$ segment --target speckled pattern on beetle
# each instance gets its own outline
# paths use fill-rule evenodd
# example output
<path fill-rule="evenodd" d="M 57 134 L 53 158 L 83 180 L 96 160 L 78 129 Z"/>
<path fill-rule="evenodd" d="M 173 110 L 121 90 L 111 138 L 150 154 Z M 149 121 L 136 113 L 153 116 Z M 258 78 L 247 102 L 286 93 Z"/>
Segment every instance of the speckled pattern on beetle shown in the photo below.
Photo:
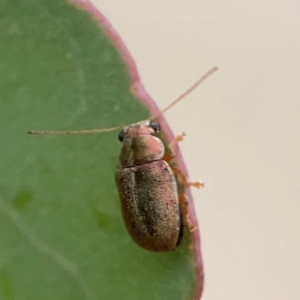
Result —
<path fill-rule="evenodd" d="M 183 99 L 194 90 L 205 80 L 211 75 L 219 69 L 216 66 L 207 72 L 188 89 L 166 107 L 156 116 L 152 116 L 146 120 L 126 126 L 122 126 L 123 130 L 119 134 L 119 139 L 123 144 L 120 156 L 120 165 L 116 172 L 115 178 L 120 198 L 123 217 L 126 226 L 129 233 L 135 242 L 144 249 L 155 252 L 173 251 L 180 244 L 183 234 L 184 220 L 191 233 L 196 228 L 189 218 L 188 205 L 187 199 L 183 193 L 178 194 L 177 185 L 174 174 L 176 174 L 184 186 L 193 186 L 197 188 L 203 187 L 203 183 L 199 181 L 195 182 L 189 182 L 184 174 L 179 170 L 170 166 L 167 162 L 172 160 L 174 156 L 174 152 L 170 155 L 165 155 L 165 148 L 162 142 L 156 135 L 160 131 L 159 124 L 153 120 L 160 116 Z M 108 132 L 120 129 L 119 127 L 85 130 L 59 131 L 28 131 L 29 134 L 47 135 L 58 134 L 76 134 L 99 133 Z M 184 134 L 177 136 L 173 142 L 169 146 L 170 150 L 183 138 Z"/>
<path fill-rule="evenodd" d="M 147 250 L 156 252 L 173 251 L 180 243 L 183 232 L 183 223 L 178 196 L 177 186 L 174 174 L 167 162 L 163 160 L 165 148 L 162 142 L 155 134 L 159 132 L 159 124 L 153 121 L 146 120 L 126 127 L 119 134 L 119 140 L 123 142 L 120 158 L 121 165 L 117 169 L 115 178 L 119 194 L 124 222 L 130 235 L 138 245 Z"/>

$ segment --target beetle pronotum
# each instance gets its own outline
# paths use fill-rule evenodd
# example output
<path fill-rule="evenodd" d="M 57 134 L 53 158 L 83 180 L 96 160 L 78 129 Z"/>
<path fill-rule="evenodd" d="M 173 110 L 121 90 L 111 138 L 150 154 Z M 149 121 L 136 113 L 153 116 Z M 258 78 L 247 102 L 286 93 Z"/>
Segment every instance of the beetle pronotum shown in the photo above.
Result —
<path fill-rule="evenodd" d="M 213 67 L 185 92 L 172 102 L 158 114 L 150 117 L 146 120 L 126 126 L 121 126 L 102 129 L 83 130 L 73 131 L 29 131 L 28 134 L 76 134 L 99 133 L 108 132 L 119 129 L 120 131 L 118 137 L 123 144 L 120 156 L 120 164 L 116 170 L 115 179 L 119 194 L 124 222 L 131 237 L 138 245 L 147 250 L 155 252 L 159 252 L 172 251 L 180 244 L 183 233 L 183 215 L 184 215 L 186 223 L 191 231 L 195 229 L 188 216 L 187 200 L 184 195 L 178 193 L 176 180 L 174 174 L 178 174 L 183 184 L 189 186 L 193 186 L 200 188 L 203 184 L 199 182 L 190 183 L 184 175 L 177 169 L 171 168 L 168 162 L 173 159 L 174 155 L 165 155 L 165 148 L 162 142 L 156 135 L 160 130 L 159 124 L 153 121 L 180 101 L 197 87 L 219 68 Z M 180 135 L 169 145 L 171 150 L 176 143 L 183 139 L 183 135 Z"/>

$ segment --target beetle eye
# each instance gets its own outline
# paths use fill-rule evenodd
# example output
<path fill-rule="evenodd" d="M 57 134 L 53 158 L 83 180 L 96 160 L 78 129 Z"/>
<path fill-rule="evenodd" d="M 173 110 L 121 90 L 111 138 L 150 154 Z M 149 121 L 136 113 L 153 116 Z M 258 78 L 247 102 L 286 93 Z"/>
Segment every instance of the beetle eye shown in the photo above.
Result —
<path fill-rule="evenodd" d="M 118 138 L 121 143 L 124 139 L 125 134 L 124 130 L 123 130 L 119 132 L 118 137 Z"/>
<path fill-rule="evenodd" d="M 149 125 L 157 134 L 160 130 L 160 127 L 158 123 L 155 121 L 150 121 Z"/>

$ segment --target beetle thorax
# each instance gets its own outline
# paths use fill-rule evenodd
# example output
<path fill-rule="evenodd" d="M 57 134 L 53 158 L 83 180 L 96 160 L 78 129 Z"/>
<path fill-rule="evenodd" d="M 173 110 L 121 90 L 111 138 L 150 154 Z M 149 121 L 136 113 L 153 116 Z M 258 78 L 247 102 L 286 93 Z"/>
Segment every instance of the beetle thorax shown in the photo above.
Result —
<path fill-rule="evenodd" d="M 120 160 L 122 167 L 129 167 L 149 162 L 156 160 L 162 159 L 164 152 L 164 146 L 162 142 L 158 137 L 154 136 L 154 130 L 150 127 L 148 122 L 139 122 L 141 123 L 134 124 L 125 128 L 125 134 L 122 148 L 120 156 Z"/>

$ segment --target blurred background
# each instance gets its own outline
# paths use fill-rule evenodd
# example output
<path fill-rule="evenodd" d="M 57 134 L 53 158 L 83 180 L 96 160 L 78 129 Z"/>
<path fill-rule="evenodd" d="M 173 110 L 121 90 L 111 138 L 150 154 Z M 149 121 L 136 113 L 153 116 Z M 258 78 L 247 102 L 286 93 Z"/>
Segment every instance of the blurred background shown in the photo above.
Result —
<path fill-rule="evenodd" d="M 187 136 L 181 147 L 191 180 L 204 180 L 206 189 L 193 191 L 200 226 L 206 278 L 203 300 L 287 299 L 300 300 L 300 183 L 300 83 L 300 1 L 228 1 L 138 0 L 122 1 L 92 0 L 113 25 L 129 49 L 136 62 L 142 81 L 148 92 L 162 108 L 184 91 L 210 67 L 219 66 L 220 70 L 184 101 L 167 113 L 166 117 L 174 133 L 186 132 Z"/>

